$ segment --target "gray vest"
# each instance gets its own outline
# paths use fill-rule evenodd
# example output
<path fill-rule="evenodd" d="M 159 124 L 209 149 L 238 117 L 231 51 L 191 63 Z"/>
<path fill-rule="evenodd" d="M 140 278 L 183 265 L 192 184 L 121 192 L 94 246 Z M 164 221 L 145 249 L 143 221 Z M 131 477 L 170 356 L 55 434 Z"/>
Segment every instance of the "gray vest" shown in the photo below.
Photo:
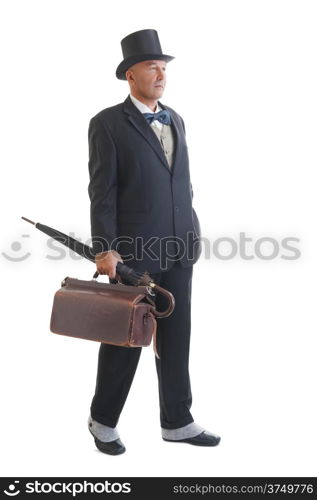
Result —
<path fill-rule="evenodd" d="M 151 124 L 151 126 L 158 138 L 165 154 L 168 163 L 170 168 L 172 167 L 173 160 L 174 154 L 174 141 L 171 127 L 170 125 L 162 124 L 163 125 L 161 130 L 157 127 L 155 125 Z"/>

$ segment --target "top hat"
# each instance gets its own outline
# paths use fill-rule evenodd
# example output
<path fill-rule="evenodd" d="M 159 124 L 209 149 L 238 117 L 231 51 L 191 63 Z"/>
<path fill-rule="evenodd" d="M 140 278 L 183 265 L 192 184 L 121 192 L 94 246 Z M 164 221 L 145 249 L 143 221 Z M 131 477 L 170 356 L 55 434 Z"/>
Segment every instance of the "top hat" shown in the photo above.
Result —
<path fill-rule="evenodd" d="M 125 73 L 129 67 L 139 62 L 152 59 L 155 60 L 163 60 L 168 62 L 175 57 L 163 54 L 160 43 L 157 31 L 153 29 L 145 29 L 130 34 L 121 40 L 122 53 L 124 58 L 117 68 L 116 73 L 117 78 L 121 80 L 126 80 Z"/>

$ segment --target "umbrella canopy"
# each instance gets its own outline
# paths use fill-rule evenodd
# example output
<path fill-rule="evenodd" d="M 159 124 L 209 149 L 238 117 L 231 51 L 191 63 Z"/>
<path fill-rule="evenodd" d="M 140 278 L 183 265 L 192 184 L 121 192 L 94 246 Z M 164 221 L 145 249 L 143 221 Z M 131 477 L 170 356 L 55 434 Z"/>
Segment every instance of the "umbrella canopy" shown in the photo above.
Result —
<path fill-rule="evenodd" d="M 165 311 L 156 311 L 155 314 L 158 317 L 167 317 L 173 312 L 175 305 L 175 300 L 173 295 L 168 291 L 156 284 L 148 273 L 149 272 L 140 273 L 128 266 L 118 261 L 116 268 L 117 273 L 124 279 L 131 284 L 136 286 L 141 285 L 149 286 L 149 294 L 154 295 L 153 290 L 155 290 L 168 298 L 169 304 Z M 37 223 L 23 216 L 21 218 L 33 225 L 42 232 L 74 251 L 74 252 L 95 263 L 95 253 L 93 248 L 49 226 L 37 222 Z M 96 278 L 99 274 L 97 270 L 92 278 Z"/>
<path fill-rule="evenodd" d="M 95 263 L 95 253 L 91 247 L 51 227 L 38 222 L 36 223 L 27 218 L 22 216 L 22 219 L 32 224 L 42 232 L 74 251 L 74 252 Z M 134 285 L 149 285 L 152 280 L 147 273 L 140 273 L 135 271 L 130 267 L 118 262 L 117 267 L 117 271 L 123 279 L 125 279 Z M 97 277 L 99 273 L 97 271 L 93 277 Z"/>

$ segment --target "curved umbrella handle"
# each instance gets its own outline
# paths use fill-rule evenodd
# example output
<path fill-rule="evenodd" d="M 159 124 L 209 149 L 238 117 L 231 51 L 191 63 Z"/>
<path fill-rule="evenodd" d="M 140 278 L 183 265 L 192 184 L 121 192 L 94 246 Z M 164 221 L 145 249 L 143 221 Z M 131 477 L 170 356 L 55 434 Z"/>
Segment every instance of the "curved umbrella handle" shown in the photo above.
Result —
<path fill-rule="evenodd" d="M 175 306 L 175 299 L 172 293 L 158 285 L 155 284 L 154 289 L 158 292 L 165 296 L 168 300 L 169 303 L 167 308 L 163 311 L 157 311 L 154 306 L 152 309 L 152 312 L 155 317 L 162 318 L 170 316 L 174 310 Z"/>

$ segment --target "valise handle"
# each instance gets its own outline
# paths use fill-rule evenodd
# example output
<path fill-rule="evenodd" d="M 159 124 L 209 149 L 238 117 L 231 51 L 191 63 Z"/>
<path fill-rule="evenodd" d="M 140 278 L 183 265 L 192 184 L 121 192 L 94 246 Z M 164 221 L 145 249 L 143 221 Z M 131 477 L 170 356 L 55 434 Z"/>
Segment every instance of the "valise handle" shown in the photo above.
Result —
<path fill-rule="evenodd" d="M 175 299 L 172 293 L 162 287 L 158 285 L 153 283 L 152 286 L 145 285 L 148 291 L 149 295 L 153 295 L 153 289 L 159 293 L 165 296 L 168 300 L 168 304 L 167 308 L 163 311 L 157 311 L 153 305 L 151 311 L 155 317 L 162 318 L 167 317 L 171 315 L 175 307 Z M 119 262 L 117 264 L 117 270 L 122 278 L 129 280 L 129 275 L 135 271 L 128 266 L 127 266 Z M 99 276 L 99 272 L 97 271 L 93 274 L 93 279 L 95 279 Z"/>
<path fill-rule="evenodd" d="M 119 273 L 122 278 L 127 280 L 128 281 L 132 281 L 131 278 L 134 272 L 134 269 L 120 262 L 118 262 L 116 267 L 116 271 Z M 99 272 L 97 271 L 96 271 L 93 276 L 93 279 L 95 279 L 99 276 Z"/>

